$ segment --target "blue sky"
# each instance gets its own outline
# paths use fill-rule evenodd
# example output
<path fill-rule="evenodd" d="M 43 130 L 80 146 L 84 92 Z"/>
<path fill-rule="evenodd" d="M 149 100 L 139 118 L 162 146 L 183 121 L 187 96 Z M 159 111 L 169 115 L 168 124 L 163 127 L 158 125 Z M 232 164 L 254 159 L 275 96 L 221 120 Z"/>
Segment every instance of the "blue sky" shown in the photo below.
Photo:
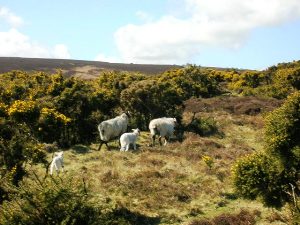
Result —
<path fill-rule="evenodd" d="M 6 1 L 0 0 L 0 56 L 36 57 L 43 58 L 64 58 L 84 60 L 97 60 L 111 62 L 157 64 L 176 64 L 183 65 L 190 63 L 205 66 L 263 69 L 281 62 L 287 62 L 300 59 L 300 0 L 253 0 L 249 1 L 231 0 L 148 0 L 144 1 L 132 0 L 123 1 L 111 0 L 70 1 L 64 0 L 39 1 L 35 0 L 12 0 Z"/>

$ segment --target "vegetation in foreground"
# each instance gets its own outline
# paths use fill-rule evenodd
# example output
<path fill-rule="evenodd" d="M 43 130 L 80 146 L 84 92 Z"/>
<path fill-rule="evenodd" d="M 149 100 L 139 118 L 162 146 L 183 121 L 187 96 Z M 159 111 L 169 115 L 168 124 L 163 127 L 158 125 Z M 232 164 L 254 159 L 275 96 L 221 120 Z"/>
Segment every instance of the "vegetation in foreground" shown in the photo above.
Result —
<path fill-rule="evenodd" d="M 250 71 L 224 71 L 204 70 L 195 66 L 169 71 L 151 78 L 141 74 L 134 74 L 119 72 L 105 72 L 97 80 L 85 81 L 73 78 L 64 78 L 60 73 L 49 75 L 40 72 L 29 74 L 19 71 L 15 71 L 1 75 L 0 130 L 1 174 L 0 197 L 1 203 L 0 224 L 35 224 L 35 221 L 41 221 L 45 224 L 97 224 L 97 220 L 104 224 L 285 224 L 292 223 L 297 224 L 299 216 L 298 202 L 299 188 L 299 142 L 297 136 L 297 124 L 299 120 L 299 100 L 296 92 L 284 105 L 264 119 L 267 112 L 281 105 L 287 96 L 298 90 L 299 70 L 299 62 L 294 62 L 289 64 L 281 64 L 262 72 Z M 128 109 L 133 112 L 130 125 L 145 130 L 139 141 L 139 147 L 137 152 L 120 153 L 116 142 L 112 151 L 97 151 L 97 139 L 96 124 L 119 113 L 123 109 Z M 167 147 L 147 147 L 150 142 L 146 129 L 149 119 L 165 115 L 176 116 L 181 123 L 181 143 L 176 140 Z M 64 148 L 66 172 L 50 178 L 46 173 L 53 151 Z M 277 207 L 280 211 L 267 209 L 255 199 L 259 197 L 268 206 Z M 277 164 L 268 163 L 260 154 L 267 153 Z M 224 97 L 229 95 L 254 95 L 254 97 Z M 57 141 L 57 147 L 50 148 L 44 142 L 49 143 Z M 277 191 L 285 193 L 285 197 L 276 198 Z M 54 209 L 64 212 L 60 216 L 56 215 Z M 283 100 L 270 99 L 270 95 Z M 286 132 L 276 132 L 277 127 Z M 245 200 L 240 197 L 250 198 L 254 201 Z M 258 172 L 260 179 L 254 179 Z M 264 130 L 266 120 L 266 136 Z M 292 185 L 293 189 L 287 189 Z"/>

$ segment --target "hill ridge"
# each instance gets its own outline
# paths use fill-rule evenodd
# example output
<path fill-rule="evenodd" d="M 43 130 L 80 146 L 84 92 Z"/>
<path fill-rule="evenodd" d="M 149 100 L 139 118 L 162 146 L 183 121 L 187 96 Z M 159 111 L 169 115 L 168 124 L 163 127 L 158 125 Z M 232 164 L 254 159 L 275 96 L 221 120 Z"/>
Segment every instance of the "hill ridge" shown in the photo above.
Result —
<path fill-rule="evenodd" d="M 0 57 L 0 73 L 8 72 L 12 70 L 35 71 L 43 71 L 51 73 L 56 71 L 58 69 L 62 70 L 66 76 L 73 76 L 85 78 L 94 78 L 98 76 L 102 71 L 109 70 L 125 71 L 134 72 L 140 72 L 146 74 L 157 74 L 175 68 L 179 68 L 183 67 L 178 65 L 156 64 L 136 64 L 132 63 L 128 64 L 124 63 L 114 63 L 99 61 L 76 60 L 74 59 L 63 59 L 41 58 L 34 58 L 12 57 Z"/>

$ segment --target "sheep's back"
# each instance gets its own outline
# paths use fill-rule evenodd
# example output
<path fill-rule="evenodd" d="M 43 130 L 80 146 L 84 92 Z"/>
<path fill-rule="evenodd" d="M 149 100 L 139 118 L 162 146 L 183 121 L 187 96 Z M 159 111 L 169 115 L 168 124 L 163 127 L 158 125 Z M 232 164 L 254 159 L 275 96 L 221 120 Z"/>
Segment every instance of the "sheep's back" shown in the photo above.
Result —
<path fill-rule="evenodd" d="M 106 141 L 108 141 L 114 138 L 119 136 L 127 130 L 128 121 L 125 119 L 121 117 L 118 117 L 104 121 L 101 123 L 100 124 L 98 128 L 100 133 L 100 136 L 101 140 Z"/>
<path fill-rule="evenodd" d="M 137 137 L 137 135 L 133 133 L 125 133 L 121 135 L 120 140 L 121 144 L 123 142 L 131 143 L 135 141 Z"/>
<path fill-rule="evenodd" d="M 159 132 L 160 136 L 169 136 L 173 134 L 174 130 L 174 122 L 173 118 L 159 118 L 157 119 L 153 119 L 149 124 L 149 128 L 151 133 L 155 133 L 155 129 L 156 130 Z"/>

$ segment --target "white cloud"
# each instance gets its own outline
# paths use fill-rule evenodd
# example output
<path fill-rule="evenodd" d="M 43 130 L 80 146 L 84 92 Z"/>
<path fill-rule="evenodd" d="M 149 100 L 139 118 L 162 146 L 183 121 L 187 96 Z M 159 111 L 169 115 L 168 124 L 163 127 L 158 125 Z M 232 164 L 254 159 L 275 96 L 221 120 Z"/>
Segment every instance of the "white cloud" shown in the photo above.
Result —
<path fill-rule="evenodd" d="M 1 7 L 0 5 L 0 19 L 4 19 L 7 23 L 9 23 L 10 26 L 15 27 L 21 26 L 24 22 L 22 18 L 18 16 L 17 16 L 13 13 L 7 8 L 5 7 Z"/>
<path fill-rule="evenodd" d="M 29 57 L 50 57 L 48 50 L 42 47 L 38 44 L 31 41 L 29 37 L 21 33 L 17 30 L 14 27 L 7 32 L 0 32 L 0 50 L 1 48 L 0 55 L 3 56 L 8 56 Z"/>
<path fill-rule="evenodd" d="M 0 56 L 11 57 L 21 57 L 44 58 L 62 58 L 66 59 L 70 58 L 70 54 L 66 46 L 62 44 L 58 44 L 51 48 L 45 47 L 34 41 L 29 37 L 17 30 L 17 26 L 18 27 L 24 24 L 24 22 L 22 18 L 16 15 L 12 12 L 8 8 L 0 6 L 0 23 L 2 19 L 7 23 L 10 28 L 8 31 L 0 31 Z"/>
<path fill-rule="evenodd" d="M 49 49 L 33 41 L 27 36 L 23 34 L 16 29 L 12 27 L 9 31 L 5 32 L 0 32 L 0 56 L 11 57 L 21 57 L 44 58 L 71 58 L 69 53 L 67 47 L 61 44 L 60 45 L 56 45 L 53 49 Z"/>
<path fill-rule="evenodd" d="M 137 25 L 129 24 L 118 29 L 115 34 L 115 40 L 122 57 L 125 62 L 143 63 L 187 63 L 196 55 L 200 53 L 203 47 L 214 46 L 225 48 L 238 48 L 242 46 L 253 29 L 261 27 L 272 26 L 276 26 L 292 20 L 300 18 L 300 0 L 267 0 L 263 1 L 259 0 L 246 1 L 236 0 L 185 0 L 185 4 L 186 16 L 182 19 L 171 15 L 163 16 L 159 20 L 145 23 L 141 25 Z"/>

